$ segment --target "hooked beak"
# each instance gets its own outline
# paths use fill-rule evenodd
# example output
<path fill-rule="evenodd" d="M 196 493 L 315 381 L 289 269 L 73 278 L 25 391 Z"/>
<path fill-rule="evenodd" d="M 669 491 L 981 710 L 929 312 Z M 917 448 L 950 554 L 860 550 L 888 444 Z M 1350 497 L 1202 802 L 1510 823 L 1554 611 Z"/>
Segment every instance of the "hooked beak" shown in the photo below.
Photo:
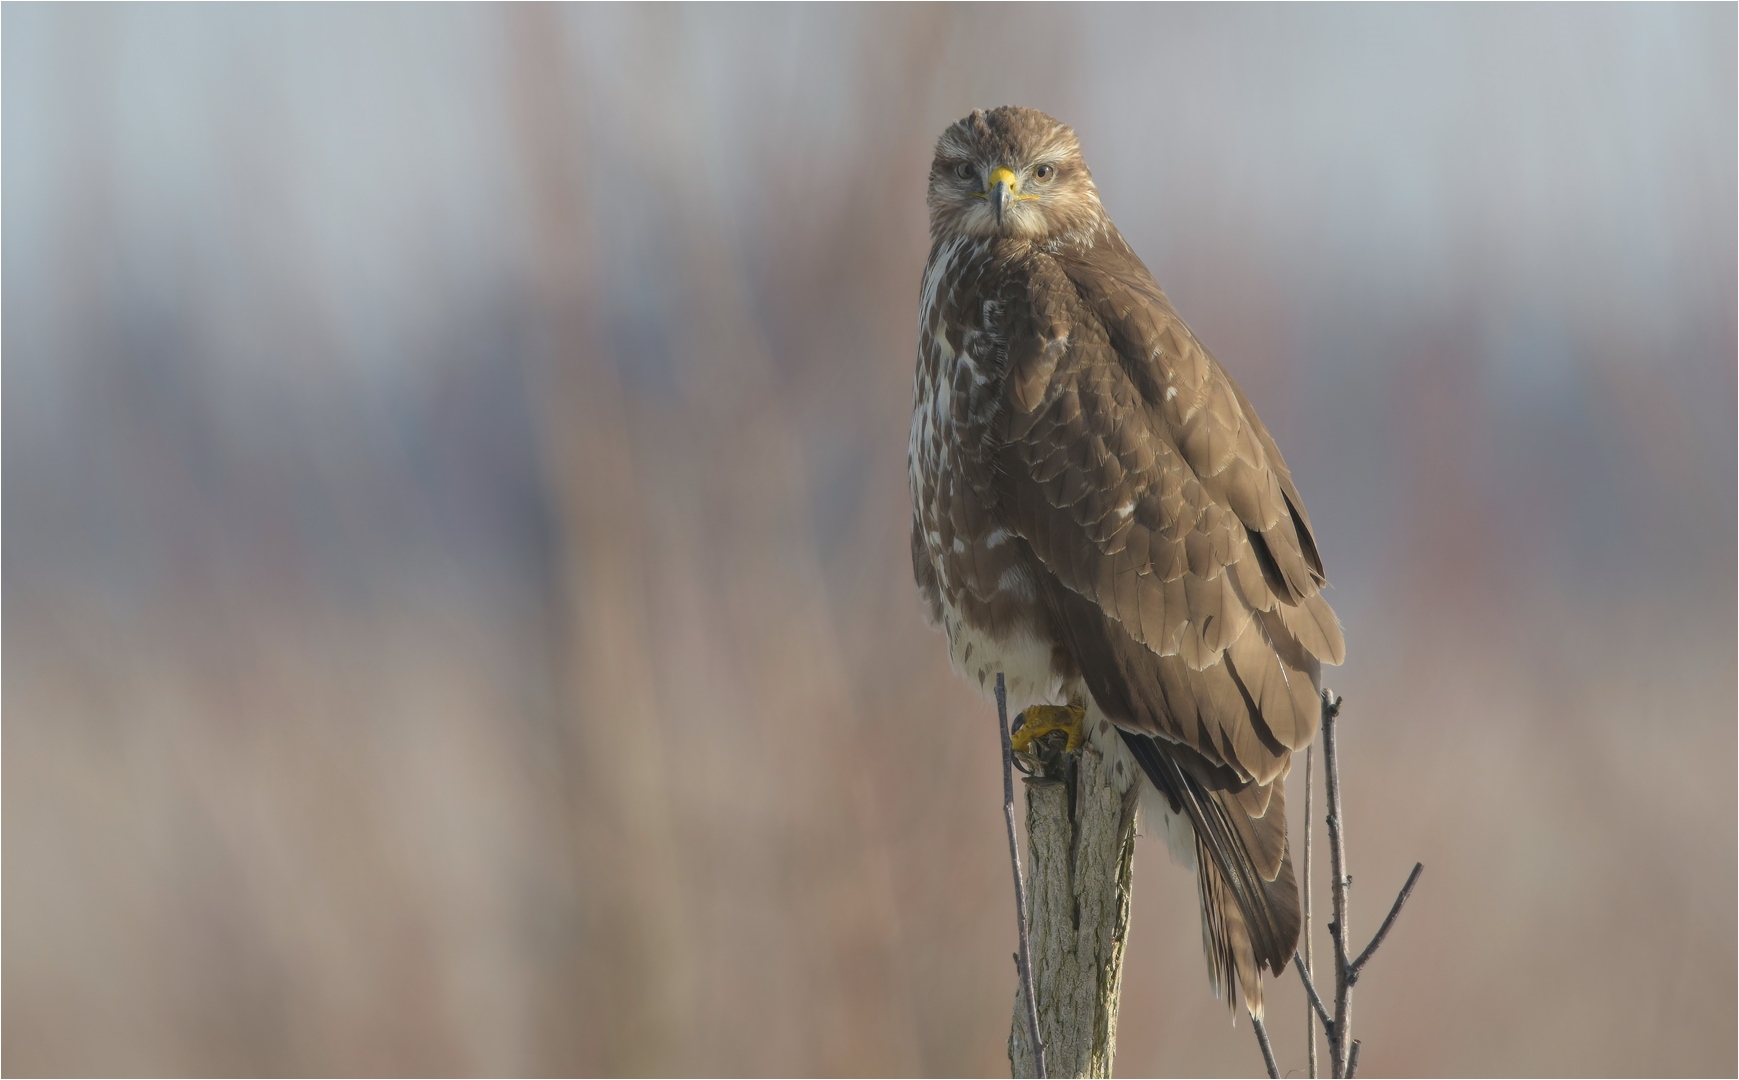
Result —
<path fill-rule="evenodd" d="M 991 173 L 988 182 L 986 195 L 990 202 L 998 224 L 1002 223 L 1006 206 L 1016 198 L 1018 193 L 1018 178 L 1014 172 L 1006 167 L 999 167 Z"/>

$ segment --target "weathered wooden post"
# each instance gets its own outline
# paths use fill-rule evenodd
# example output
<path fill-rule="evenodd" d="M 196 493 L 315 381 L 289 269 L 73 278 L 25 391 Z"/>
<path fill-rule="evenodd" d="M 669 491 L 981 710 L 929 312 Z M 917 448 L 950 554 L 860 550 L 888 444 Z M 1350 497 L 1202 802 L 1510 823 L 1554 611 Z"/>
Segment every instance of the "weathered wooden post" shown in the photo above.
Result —
<path fill-rule="evenodd" d="M 1140 773 L 1129 769 L 1121 777 L 1090 743 L 1069 754 L 1062 751 L 1066 735 L 1058 731 L 1033 743 L 1039 766 L 1025 782 L 1029 845 L 1030 951 L 1047 1072 L 1052 1077 L 1110 1077 L 1112 1068 L 1123 961 L 1128 932 Z M 1036 1076 L 1028 1029 L 1024 986 L 1017 991 L 1008 1049 L 1013 1077 Z"/>

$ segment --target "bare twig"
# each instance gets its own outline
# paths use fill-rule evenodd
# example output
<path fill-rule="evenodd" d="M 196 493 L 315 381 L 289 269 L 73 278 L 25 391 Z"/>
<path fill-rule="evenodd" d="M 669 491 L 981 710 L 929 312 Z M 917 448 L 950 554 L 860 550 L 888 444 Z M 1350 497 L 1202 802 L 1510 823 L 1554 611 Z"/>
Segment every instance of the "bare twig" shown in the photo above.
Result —
<path fill-rule="evenodd" d="M 1335 1023 L 1330 1043 L 1331 1069 L 1333 1077 L 1345 1077 L 1349 1053 L 1348 1036 L 1350 1028 L 1350 964 L 1346 942 L 1348 934 L 1348 896 L 1350 881 L 1347 872 L 1335 724 L 1343 700 L 1326 688 L 1322 694 L 1322 735 L 1325 757 L 1325 773 L 1332 882 L 1331 892 L 1334 918 L 1329 927 L 1335 954 Z"/>
<path fill-rule="evenodd" d="M 1329 1041 L 1332 1077 L 1351 1078 L 1357 1067 L 1360 1042 L 1351 1038 L 1350 1009 L 1351 990 L 1365 966 L 1388 935 L 1424 868 L 1417 862 L 1374 937 L 1355 960 L 1349 957 L 1348 893 L 1353 880 L 1347 870 L 1336 727 L 1342 700 L 1330 690 L 1322 691 L 1322 729 L 1333 889 L 1334 919 L 1327 925 L 1334 945 L 1335 997 L 1332 1022 L 1316 990 L 1307 964 L 1295 956 L 1296 965 L 1314 1011 L 1324 1024 Z"/>
<path fill-rule="evenodd" d="M 1314 953 L 1312 931 L 1312 839 L 1314 830 L 1313 803 L 1313 768 L 1314 746 L 1306 746 L 1304 818 L 1305 828 L 1303 850 L 1302 917 L 1304 946 L 1301 972 L 1305 977 L 1305 983 L 1314 997 L 1315 992 L 1311 982 L 1314 972 Z M 1315 1034 L 1316 1015 L 1307 1009 L 1306 1020 L 1308 1076 L 1313 1080 L 1318 1077 L 1318 1049 Z M 1321 1004 L 1319 1000 L 1314 1003 L 1320 1011 Z"/>
<path fill-rule="evenodd" d="M 1268 1076 L 1273 1080 L 1279 1080 L 1280 1072 L 1265 1025 L 1261 1019 L 1252 1017 L 1252 1026 L 1263 1056 Z"/>
<path fill-rule="evenodd" d="M 1305 968 L 1303 960 L 1295 953 L 1294 958 L 1295 966 L 1299 973 L 1313 1011 L 1324 1027 L 1326 1033 L 1332 1041 L 1334 1023 Z"/>
<path fill-rule="evenodd" d="M 999 672 L 996 679 L 995 695 L 997 704 L 1000 739 L 1003 760 L 1004 806 L 1015 889 L 1019 935 L 1019 949 L 1016 960 L 1025 995 L 1028 1024 L 1036 1076 L 1047 1077 L 1043 1045 L 1040 1038 L 1036 996 L 1031 968 L 1027 902 L 1023 877 L 1021 872 L 1016 833 L 1013 788 L 1013 753 L 1007 716 L 1007 706 L 1004 674 Z"/>
<path fill-rule="evenodd" d="M 1414 887 L 1423 869 L 1422 863 L 1416 863 L 1413 869 L 1376 934 L 1367 946 L 1352 963 L 1348 981 L 1356 983 L 1363 967 L 1383 942 Z"/>
<path fill-rule="evenodd" d="M 1350 1038 L 1350 993 L 1362 969 L 1386 937 L 1421 874 L 1422 864 L 1416 865 L 1369 945 L 1354 959 L 1349 958 L 1349 894 L 1352 881 L 1347 862 L 1336 727 L 1343 700 L 1331 690 L 1322 691 L 1321 721 L 1332 881 L 1333 919 L 1327 924 L 1333 944 L 1335 995 L 1333 1016 L 1315 987 L 1311 915 L 1314 753 L 1306 749 L 1304 869 L 1302 893 L 1304 944 L 1292 957 L 1309 1001 L 1306 1029 L 1310 1077 L 1318 1076 L 1314 1023 L 1320 1019 L 1329 1042 L 1331 1075 L 1338 1078 L 1352 1078 L 1357 1068 L 1361 1042 Z M 1278 1074 L 1266 1035 L 1258 1021 L 1256 1033 L 1271 1075 Z"/>

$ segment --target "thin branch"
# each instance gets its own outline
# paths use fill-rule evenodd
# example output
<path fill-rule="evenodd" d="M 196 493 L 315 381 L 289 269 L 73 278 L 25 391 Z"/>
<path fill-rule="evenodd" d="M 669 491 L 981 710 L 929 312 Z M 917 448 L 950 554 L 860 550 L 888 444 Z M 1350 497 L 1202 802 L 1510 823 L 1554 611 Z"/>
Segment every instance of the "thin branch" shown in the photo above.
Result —
<path fill-rule="evenodd" d="M 1310 1004 L 1316 1016 L 1322 1023 L 1331 1040 L 1333 1036 L 1334 1024 L 1305 967 L 1302 959 L 1295 953 L 1294 961 L 1304 986 Z"/>
<path fill-rule="evenodd" d="M 1321 1020 L 1329 1043 L 1331 1077 L 1352 1078 L 1357 1070 L 1361 1043 L 1351 1037 L 1350 994 L 1364 967 L 1385 940 L 1422 873 L 1423 865 L 1416 863 L 1373 938 L 1355 960 L 1349 957 L 1349 894 L 1353 879 L 1348 873 L 1338 752 L 1337 724 L 1343 699 L 1325 688 L 1321 694 L 1321 730 L 1331 865 L 1333 915 L 1327 926 L 1332 941 L 1335 982 L 1333 1017 L 1314 985 L 1310 928 L 1311 899 L 1312 775 L 1313 756 L 1307 748 L 1305 814 L 1306 825 L 1303 900 L 1304 948 L 1292 957 L 1308 998 L 1307 1027 L 1312 1078 L 1316 1076 L 1315 1036 L 1311 1021 Z"/>
<path fill-rule="evenodd" d="M 1325 756 L 1325 772 L 1331 864 L 1334 920 L 1329 927 L 1334 944 L 1335 960 L 1335 1026 L 1330 1048 L 1333 1077 L 1345 1077 L 1349 1053 L 1348 1040 L 1350 1028 L 1350 963 L 1346 942 L 1349 931 L 1348 895 L 1350 879 L 1347 873 L 1345 836 L 1338 768 L 1338 759 L 1335 724 L 1342 700 L 1329 689 L 1322 692 L 1322 734 Z"/>
<path fill-rule="evenodd" d="M 1269 1038 L 1262 1020 L 1252 1016 L 1252 1026 L 1261 1050 L 1265 1063 L 1268 1076 L 1273 1080 L 1280 1080 L 1280 1071 Z"/>
<path fill-rule="evenodd" d="M 1356 959 L 1351 962 L 1350 981 L 1356 982 L 1362 969 L 1385 939 L 1422 872 L 1422 863 L 1416 863 L 1413 869 L 1376 934 L 1367 946 Z"/>
<path fill-rule="evenodd" d="M 1019 949 L 1016 960 L 1025 996 L 1029 1032 L 1036 1075 L 1041 1078 L 1047 1076 L 1043 1046 L 1040 1036 L 1035 989 L 1031 969 L 1027 902 L 1023 877 L 1021 872 L 1016 835 L 1013 787 L 1013 753 L 1007 716 L 1007 706 L 1004 674 L 998 672 L 995 690 L 1003 764 L 1004 806 L 1016 897 L 1019 934 Z"/>
<path fill-rule="evenodd" d="M 1313 767 L 1314 745 L 1306 747 L 1304 818 L 1302 912 L 1304 947 L 1301 973 L 1314 996 L 1311 978 L 1314 973 L 1314 955 L 1312 931 L 1312 840 L 1314 831 L 1313 820 Z M 1318 1051 L 1315 1029 L 1316 1015 L 1307 1009 L 1306 1018 L 1308 1076 L 1313 1080 L 1318 1077 Z"/>

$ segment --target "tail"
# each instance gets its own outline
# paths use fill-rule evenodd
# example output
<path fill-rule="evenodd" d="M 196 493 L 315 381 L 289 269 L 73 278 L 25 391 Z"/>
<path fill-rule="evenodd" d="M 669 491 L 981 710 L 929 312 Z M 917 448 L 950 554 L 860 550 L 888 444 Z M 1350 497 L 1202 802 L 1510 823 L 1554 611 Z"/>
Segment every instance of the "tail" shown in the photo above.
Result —
<path fill-rule="evenodd" d="M 1261 968 L 1280 976 L 1296 951 L 1301 925 L 1299 894 L 1287 843 L 1283 775 L 1264 787 L 1248 781 L 1238 788 L 1216 786 L 1224 781 L 1206 769 L 1189 768 L 1189 748 L 1125 731 L 1122 736 L 1145 773 L 1176 811 L 1186 815 L 1196 831 L 1198 890 L 1202 911 L 1203 941 L 1213 991 L 1232 1005 L 1234 985 L 1239 988 L 1252 1017 L 1263 1017 Z"/>

